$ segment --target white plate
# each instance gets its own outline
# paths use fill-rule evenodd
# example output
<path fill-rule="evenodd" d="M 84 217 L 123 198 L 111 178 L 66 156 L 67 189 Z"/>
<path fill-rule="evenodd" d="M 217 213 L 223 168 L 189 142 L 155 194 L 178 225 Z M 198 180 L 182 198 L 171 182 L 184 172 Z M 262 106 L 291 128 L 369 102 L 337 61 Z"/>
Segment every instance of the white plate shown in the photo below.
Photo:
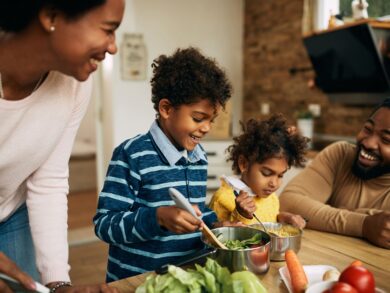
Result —
<path fill-rule="evenodd" d="M 305 292 L 306 293 L 316 293 L 323 292 L 326 290 L 331 288 L 337 281 L 324 281 L 313 284 L 309 287 L 308 288 Z M 375 289 L 375 293 L 386 293 L 385 291 L 377 287 Z"/>
<path fill-rule="evenodd" d="M 323 292 L 326 290 L 331 288 L 336 282 L 337 281 L 321 281 L 317 283 L 312 284 L 314 285 L 309 286 L 305 292 L 306 293 L 316 293 Z"/>
<path fill-rule="evenodd" d="M 326 265 L 304 265 L 303 267 L 309 282 L 308 286 L 310 286 L 314 284 L 322 281 L 323 274 L 327 271 L 332 269 L 336 270 L 336 268 L 332 266 Z M 279 273 L 289 292 L 292 293 L 291 281 L 287 266 L 286 266 L 279 268 Z"/>
<path fill-rule="evenodd" d="M 308 290 L 310 289 L 309 293 L 314 292 L 321 292 L 325 290 L 330 288 L 336 282 L 332 281 L 322 281 L 322 277 L 325 272 L 331 269 L 337 270 L 335 267 L 327 265 L 304 265 L 303 267 L 309 283 L 308 286 Z M 281 277 L 289 292 L 289 293 L 293 293 L 292 289 L 290 276 L 286 265 L 278 270 Z M 382 289 L 375 287 L 375 293 L 387 293 Z M 317 284 L 314 286 L 312 285 Z"/>

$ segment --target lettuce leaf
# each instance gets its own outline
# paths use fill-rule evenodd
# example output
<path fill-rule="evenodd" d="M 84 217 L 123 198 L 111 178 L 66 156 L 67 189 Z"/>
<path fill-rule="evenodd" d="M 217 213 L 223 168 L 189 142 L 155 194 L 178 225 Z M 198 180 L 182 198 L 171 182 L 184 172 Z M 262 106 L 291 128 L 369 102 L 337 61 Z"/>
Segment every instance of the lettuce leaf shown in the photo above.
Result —
<path fill-rule="evenodd" d="M 247 293 L 249 288 L 260 288 L 265 289 L 260 282 L 255 275 L 249 272 L 243 272 L 240 274 L 235 273 L 231 274 L 228 269 L 219 265 L 215 260 L 208 258 L 204 267 L 197 264 L 195 264 L 195 269 L 189 269 L 185 270 L 179 267 L 171 265 L 168 268 L 168 273 L 161 275 L 149 275 L 143 284 L 136 289 L 135 293 L 182 293 L 184 292 L 199 293 L 207 292 L 212 293 Z"/>

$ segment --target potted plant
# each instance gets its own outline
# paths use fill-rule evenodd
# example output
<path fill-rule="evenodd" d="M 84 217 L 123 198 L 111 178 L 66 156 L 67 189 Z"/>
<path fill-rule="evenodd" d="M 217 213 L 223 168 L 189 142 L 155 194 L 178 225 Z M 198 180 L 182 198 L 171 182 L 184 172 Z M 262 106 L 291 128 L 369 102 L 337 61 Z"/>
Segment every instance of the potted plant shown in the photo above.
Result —
<path fill-rule="evenodd" d="M 301 109 L 296 112 L 297 126 L 298 130 L 303 136 L 307 137 L 312 141 L 313 137 L 314 127 L 313 113 L 310 110 L 306 109 Z M 309 142 L 309 147 L 312 147 L 312 142 Z"/>

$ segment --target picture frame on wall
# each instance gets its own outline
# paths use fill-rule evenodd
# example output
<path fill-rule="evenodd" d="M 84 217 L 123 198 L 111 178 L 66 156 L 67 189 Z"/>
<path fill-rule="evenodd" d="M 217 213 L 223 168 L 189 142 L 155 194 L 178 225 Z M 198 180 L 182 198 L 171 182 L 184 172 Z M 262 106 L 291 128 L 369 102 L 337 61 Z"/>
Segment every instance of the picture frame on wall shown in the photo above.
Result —
<path fill-rule="evenodd" d="M 130 80 L 139 81 L 146 80 L 147 76 L 147 53 L 146 46 L 144 42 L 142 34 L 132 33 L 124 33 L 120 51 L 121 59 L 121 78 L 124 80 Z"/>

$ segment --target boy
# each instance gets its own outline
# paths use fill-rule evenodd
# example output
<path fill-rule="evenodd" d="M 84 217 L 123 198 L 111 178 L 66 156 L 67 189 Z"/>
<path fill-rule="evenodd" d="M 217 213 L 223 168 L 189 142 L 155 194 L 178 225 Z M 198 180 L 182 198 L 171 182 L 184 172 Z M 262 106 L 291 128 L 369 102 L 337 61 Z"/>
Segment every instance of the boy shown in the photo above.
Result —
<path fill-rule="evenodd" d="M 94 218 L 95 232 L 98 237 L 110 245 L 106 280 L 109 282 L 153 270 L 178 258 L 189 255 L 203 247 L 198 229 L 204 224 L 215 228 L 216 214 L 205 206 L 207 171 L 207 157 L 198 142 L 209 132 L 212 123 L 231 95 L 231 86 L 224 73 L 214 61 L 203 56 L 194 48 L 178 50 L 171 56 L 162 55 L 153 62 L 152 99 L 157 117 L 147 134 L 139 135 L 124 142 L 115 149 L 107 174 L 103 189 L 99 196 L 97 213 Z M 182 209 L 176 208 L 168 193 L 168 187 L 174 187 L 184 194 L 195 207 L 202 220 L 198 220 Z"/>

